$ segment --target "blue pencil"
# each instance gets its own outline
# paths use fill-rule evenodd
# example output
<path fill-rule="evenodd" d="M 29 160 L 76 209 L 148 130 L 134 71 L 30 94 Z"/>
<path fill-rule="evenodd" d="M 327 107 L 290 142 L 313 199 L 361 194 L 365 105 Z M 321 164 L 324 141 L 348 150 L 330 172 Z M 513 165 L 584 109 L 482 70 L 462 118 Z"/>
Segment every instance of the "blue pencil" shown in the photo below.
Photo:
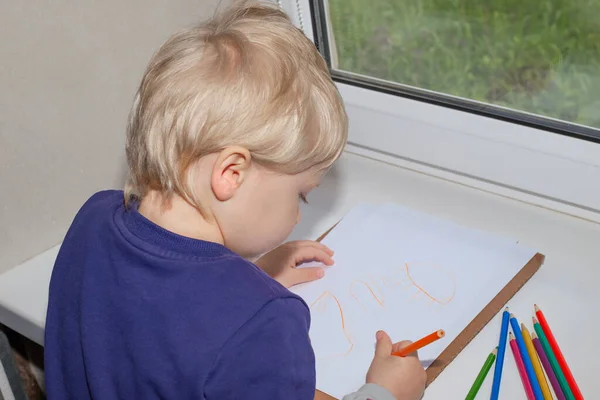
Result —
<path fill-rule="evenodd" d="M 533 365 L 531 360 L 521 332 L 519 324 L 517 320 L 512 313 L 510 315 L 510 321 L 517 343 L 525 368 L 528 377 L 534 394 L 535 400 L 544 400 L 542 392 L 534 370 Z"/>
<path fill-rule="evenodd" d="M 503 311 L 499 343 L 497 356 L 495 366 L 491 396 L 490 400 L 498 400 L 503 366 L 506 345 L 507 341 L 508 329 L 510 315 L 507 306 L 504 312 Z"/>

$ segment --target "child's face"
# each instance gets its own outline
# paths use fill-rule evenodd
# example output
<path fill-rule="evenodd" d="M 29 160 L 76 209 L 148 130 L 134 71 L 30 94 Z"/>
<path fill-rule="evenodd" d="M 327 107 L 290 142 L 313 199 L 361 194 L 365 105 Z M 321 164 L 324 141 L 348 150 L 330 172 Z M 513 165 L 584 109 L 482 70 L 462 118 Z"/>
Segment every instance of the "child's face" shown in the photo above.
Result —
<path fill-rule="evenodd" d="M 247 258 L 254 258 L 268 251 L 281 244 L 289 235 L 300 219 L 299 202 L 315 187 L 319 184 L 323 171 L 311 170 L 295 175 L 285 175 L 275 173 L 259 166 L 253 165 L 246 173 L 242 184 L 237 188 L 234 196 L 225 203 L 229 203 L 227 208 L 222 207 L 218 216 L 218 221 L 226 247 Z"/>

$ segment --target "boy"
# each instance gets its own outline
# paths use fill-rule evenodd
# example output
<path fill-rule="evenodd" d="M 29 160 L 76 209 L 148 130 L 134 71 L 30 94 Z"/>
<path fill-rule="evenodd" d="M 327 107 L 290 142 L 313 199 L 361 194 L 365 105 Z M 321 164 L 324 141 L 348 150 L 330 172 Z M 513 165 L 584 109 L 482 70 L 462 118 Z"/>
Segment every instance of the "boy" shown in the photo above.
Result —
<path fill-rule="evenodd" d="M 80 210 L 66 236 L 52 274 L 44 347 L 48 400 L 159 399 L 312 399 L 315 393 L 315 361 L 308 334 L 311 315 L 305 303 L 284 287 L 321 277 L 324 272 L 320 268 L 294 269 L 301 262 L 314 259 L 332 265 L 332 251 L 316 242 L 294 242 L 276 247 L 287 237 L 299 219 L 299 199 L 303 200 L 341 153 L 347 137 L 347 116 L 324 62 L 310 41 L 292 25 L 283 12 L 270 6 L 246 4 L 230 9 L 198 27 L 175 34 L 159 49 L 150 62 L 135 99 L 128 126 L 126 152 L 131 173 L 124 192 L 107 191 L 94 194 Z M 397 348 L 386 334 L 378 331 L 375 356 L 367 377 L 367 384 L 347 399 L 412 400 L 422 397 L 425 375 L 416 355 L 404 358 L 389 355 Z"/>

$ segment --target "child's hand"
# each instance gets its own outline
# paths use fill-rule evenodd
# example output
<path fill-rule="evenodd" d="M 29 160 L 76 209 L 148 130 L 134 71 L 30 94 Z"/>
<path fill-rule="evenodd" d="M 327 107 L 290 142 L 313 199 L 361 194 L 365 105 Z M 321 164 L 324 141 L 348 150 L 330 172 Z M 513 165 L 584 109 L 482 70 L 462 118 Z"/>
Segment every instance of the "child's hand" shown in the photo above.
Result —
<path fill-rule="evenodd" d="M 306 240 L 308 241 L 293 241 L 284 244 L 267 253 L 257 260 L 255 264 L 284 286 L 289 288 L 294 285 L 319 279 L 324 276 L 324 269 L 317 267 L 295 268 L 300 264 L 312 261 L 318 261 L 328 266 L 333 264 L 332 251 L 321 243 Z"/>
<path fill-rule="evenodd" d="M 389 391 L 397 400 L 419 400 L 424 394 L 426 379 L 426 375 L 425 371 L 421 365 L 417 354 L 415 353 L 405 357 L 393 356 L 391 353 L 397 351 L 411 343 L 407 341 L 392 344 L 390 337 L 383 330 L 377 333 L 377 341 L 375 355 L 366 377 L 366 383 L 373 383 L 383 387 Z"/>

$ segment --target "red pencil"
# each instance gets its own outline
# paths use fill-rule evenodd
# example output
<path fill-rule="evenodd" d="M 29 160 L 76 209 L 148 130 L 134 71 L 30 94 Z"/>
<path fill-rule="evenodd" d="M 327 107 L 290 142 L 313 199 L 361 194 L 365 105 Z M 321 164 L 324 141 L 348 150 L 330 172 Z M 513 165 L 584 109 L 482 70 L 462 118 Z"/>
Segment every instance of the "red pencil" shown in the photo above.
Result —
<path fill-rule="evenodd" d="M 559 365 L 576 400 L 583 400 L 584 398 L 573 376 L 563 355 L 553 334 L 543 313 L 536 304 L 534 306 L 535 312 L 539 322 L 558 361 Z"/>
<path fill-rule="evenodd" d="M 519 373 L 528 400 L 536 400 L 530 383 L 525 368 L 517 343 L 512 332 L 509 332 L 509 342 Z"/>

